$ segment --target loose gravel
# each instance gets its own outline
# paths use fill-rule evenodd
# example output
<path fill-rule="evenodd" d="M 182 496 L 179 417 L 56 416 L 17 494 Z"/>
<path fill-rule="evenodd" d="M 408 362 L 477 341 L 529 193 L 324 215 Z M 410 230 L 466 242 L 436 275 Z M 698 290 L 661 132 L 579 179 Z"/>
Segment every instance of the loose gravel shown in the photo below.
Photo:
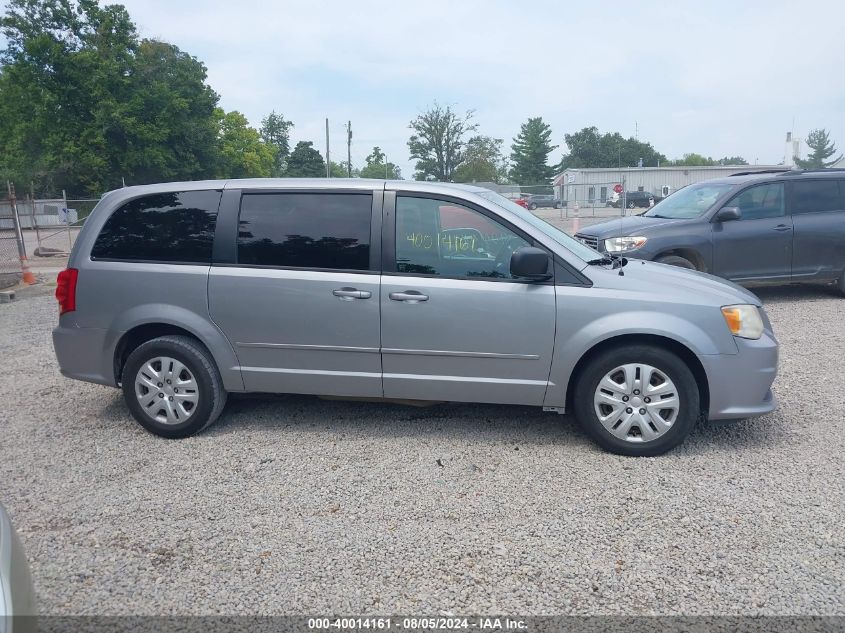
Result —
<path fill-rule="evenodd" d="M 219 423 L 198 437 L 170 442 L 145 433 L 130 417 L 117 390 L 64 379 L 59 375 L 49 336 L 57 315 L 54 301 L 42 291 L 21 292 L 16 302 L 0 306 L 0 496 L 18 529 L 28 555 L 43 614 L 436 614 L 440 613 L 559 614 L 845 614 L 845 505 L 843 499 L 845 347 L 842 320 L 845 301 L 826 288 L 760 289 L 782 345 L 781 372 L 775 386 L 782 407 L 759 420 L 703 425 L 682 447 L 663 457 L 633 459 L 605 454 L 592 445 L 569 418 L 524 407 L 448 404 L 425 408 L 300 397 L 232 398 Z"/>

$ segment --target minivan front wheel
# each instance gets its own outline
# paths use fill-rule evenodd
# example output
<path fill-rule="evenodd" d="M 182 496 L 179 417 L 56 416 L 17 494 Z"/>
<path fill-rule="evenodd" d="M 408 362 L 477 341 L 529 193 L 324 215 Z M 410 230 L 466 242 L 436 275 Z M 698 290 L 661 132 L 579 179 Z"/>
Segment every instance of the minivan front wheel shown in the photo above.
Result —
<path fill-rule="evenodd" d="M 157 435 L 170 439 L 183 438 L 197 433 L 212 424 L 219 416 L 226 401 L 226 394 L 217 368 L 209 353 L 195 340 L 186 336 L 164 336 L 143 343 L 130 354 L 124 366 L 121 380 L 125 401 L 133 416 L 145 429 Z"/>
<path fill-rule="evenodd" d="M 686 363 L 673 353 L 656 346 L 633 345 L 606 350 L 590 361 L 578 379 L 574 395 L 574 409 L 577 420 L 589 435 L 604 449 L 621 455 L 638 456 L 652 456 L 664 453 L 683 442 L 692 430 L 700 413 L 699 394 L 695 378 Z"/>

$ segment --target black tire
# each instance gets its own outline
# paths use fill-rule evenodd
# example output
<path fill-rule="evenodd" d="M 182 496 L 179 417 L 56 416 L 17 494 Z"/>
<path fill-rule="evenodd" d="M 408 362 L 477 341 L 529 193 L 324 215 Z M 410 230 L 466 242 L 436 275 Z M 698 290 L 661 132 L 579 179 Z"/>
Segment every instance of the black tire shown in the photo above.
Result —
<path fill-rule="evenodd" d="M 681 444 L 693 429 L 700 415 L 700 395 L 694 375 L 684 361 L 671 352 L 659 347 L 646 345 L 628 345 L 606 350 L 590 360 L 577 379 L 573 396 L 573 407 L 576 419 L 588 435 L 606 451 L 627 456 L 654 456 L 662 454 Z M 635 442 L 616 437 L 601 424 L 594 405 L 594 396 L 600 381 L 615 368 L 628 363 L 646 363 L 666 374 L 674 384 L 680 398 L 680 406 L 674 422 L 666 432 L 653 440 Z"/>
<path fill-rule="evenodd" d="M 532 202 L 529 206 L 529 210 L 533 210 L 531 211 L 538 209 L 537 204 L 533 203 Z"/>
<path fill-rule="evenodd" d="M 842 295 L 845 295 L 845 271 L 843 271 L 842 275 L 841 275 L 839 280 L 838 285 L 839 290 Z"/>
<path fill-rule="evenodd" d="M 676 266 L 682 268 L 693 270 L 697 270 L 697 267 L 689 260 L 683 257 L 675 255 L 668 255 L 660 257 L 655 260 L 656 262 Z"/>
<path fill-rule="evenodd" d="M 125 402 L 133 416 L 141 426 L 153 434 L 170 439 L 184 438 L 200 432 L 216 421 L 223 409 L 227 398 L 219 372 L 215 363 L 209 352 L 196 340 L 186 336 L 173 335 L 160 337 L 143 343 L 131 352 L 123 368 L 121 379 Z M 198 397 L 195 407 L 184 422 L 169 424 L 157 421 L 145 412 L 135 393 L 135 378 L 142 366 L 159 355 L 179 360 L 193 376 L 197 386 Z"/>
<path fill-rule="evenodd" d="M 628 207 L 629 209 L 633 209 L 637 206 L 635 202 L 630 202 L 628 203 Z"/>

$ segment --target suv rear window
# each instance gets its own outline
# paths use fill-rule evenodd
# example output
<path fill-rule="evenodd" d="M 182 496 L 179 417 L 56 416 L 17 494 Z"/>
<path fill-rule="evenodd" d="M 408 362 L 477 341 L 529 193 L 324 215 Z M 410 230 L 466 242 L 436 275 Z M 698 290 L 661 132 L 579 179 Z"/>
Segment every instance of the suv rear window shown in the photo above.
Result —
<path fill-rule="evenodd" d="M 845 210 L 845 185 L 845 181 L 829 180 L 821 180 L 797 182 L 792 183 L 791 204 L 791 213 L 799 214 L 840 210 Z"/>
<path fill-rule="evenodd" d="M 91 253 L 92 259 L 210 264 L 216 219 L 221 193 L 217 191 L 191 191 L 154 194 L 134 199 L 119 207 L 109 218 L 98 236 Z"/>
<path fill-rule="evenodd" d="M 273 193 L 269 194 L 247 194 L 242 197 L 238 237 L 238 263 L 249 265 L 341 270 L 369 270 L 372 194 L 312 193 Z"/>

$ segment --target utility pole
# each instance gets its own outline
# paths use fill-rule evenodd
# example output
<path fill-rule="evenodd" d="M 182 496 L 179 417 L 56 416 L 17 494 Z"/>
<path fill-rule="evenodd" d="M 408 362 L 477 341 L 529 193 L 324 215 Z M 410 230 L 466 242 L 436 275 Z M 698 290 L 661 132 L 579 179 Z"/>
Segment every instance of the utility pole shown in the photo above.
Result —
<path fill-rule="evenodd" d="M 330 179 L 330 161 L 329 138 L 329 120 L 327 117 L 325 120 L 326 144 L 326 177 Z"/>
<path fill-rule="evenodd" d="M 348 121 L 347 128 L 347 173 L 349 178 L 353 177 L 352 176 L 351 157 L 351 146 L 352 138 L 351 121 Z"/>

